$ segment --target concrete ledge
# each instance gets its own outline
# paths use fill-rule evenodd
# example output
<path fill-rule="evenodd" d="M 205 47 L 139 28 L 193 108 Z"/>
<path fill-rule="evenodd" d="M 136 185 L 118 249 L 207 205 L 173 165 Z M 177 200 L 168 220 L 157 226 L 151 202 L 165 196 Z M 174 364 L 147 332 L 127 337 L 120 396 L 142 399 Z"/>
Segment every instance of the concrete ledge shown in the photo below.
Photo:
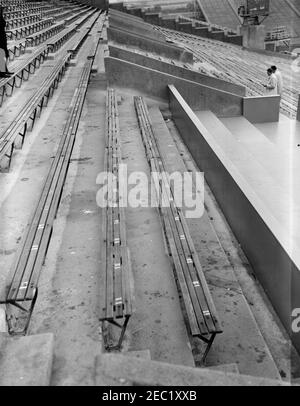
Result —
<path fill-rule="evenodd" d="M 246 96 L 246 88 L 242 86 L 230 83 L 220 79 L 214 78 L 196 71 L 193 71 L 176 65 L 143 55 L 111 45 L 110 44 L 109 49 L 110 56 L 116 58 L 120 59 L 152 69 L 188 80 L 196 82 L 203 85 L 211 87 L 241 96 Z"/>
<path fill-rule="evenodd" d="M 21 337 L 12 337 L 7 334 L 0 334 L 0 386 L 49 386 L 50 382 L 52 367 L 54 340 L 53 334 L 45 334 Z"/>
<path fill-rule="evenodd" d="M 299 93 L 298 102 L 297 116 L 297 120 L 300 121 L 300 95 Z"/>
<path fill-rule="evenodd" d="M 244 117 L 253 123 L 275 122 L 279 121 L 280 105 L 280 96 L 265 96 L 245 97 L 243 105 Z"/>
<path fill-rule="evenodd" d="M 283 226 L 276 218 L 239 171 L 237 166 L 229 158 L 210 134 L 175 88 L 170 86 L 170 109 L 177 127 L 184 141 L 201 171 L 205 172 L 205 177 L 215 196 L 225 216 L 242 247 L 255 272 L 271 301 L 278 315 L 286 329 L 296 349 L 300 352 L 300 333 L 292 332 L 292 309 L 300 309 L 300 252 L 295 243 L 292 247 L 288 234 L 287 225 Z M 263 169 L 260 165 L 256 170 L 260 177 L 266 176 Z M 285 196 L 276 196 L 278 209 L 282 211 L 280 203 Z M 238 144 L 234 150 L 234 154 L 239 154 Z M 251 166 L 252 171 L 255 164 L 255 160 Z"/>
<path fill-rule="evenodd" d="M 236 374 L 228 372 L 217 371 L 205 368 L 195 368 L 173 365 L 156 361 L 151 361 L 133 357 L 132 358 L 120 355 L 112 354 L 104 354 L 96 358 L 96 363 L 95 386 L 135 386 L 139 385 L 160 386 L 176 386 L 180 387 L 185 386 L 290 386 L 290 384 L 278 381 L 268 379 Z"/>
<path fill-rule="evenodd" d="M 164 41 L 164 37 L 159 31 L 155 30 L 152 25 L 146 23 L 142 20 L 133 21 L 127 18 L 127 14 L 123 13 L 118 13 L 122 15 L 116 15 L 114 14 L 110 16 L 109 21 L 109 26 L 113 28 L 126 30 L 139 35 L 148 36 L 154 40 Z"/>
<path fill-rule="evenodd" d="M 143 19 L 140 17 L 130 14 L 123 9 L 123 11 L 112 8 L 115 5 L 111 4 L 113 5 L 110 5 L 109 13 L 109 17 L 112 16 L 117 16 L 126 18 L 134 23 L 139 22 L 143 22 Z"/>
<path fill-rule="evenodd" d="M 182 61 L 182 62 L 191 63 L 193 62 L 193 54 L 179 47 L 173 45 L 169 45 L 167 42 L 163 42 L 158 40 L 154 40 L 146 36 L 136 35 L 131 32 L 110 27 L 107 31 L 108 33 L 108 39 L 115 42 L 129 46 L 133 46 L 140 49 L 150 52 L 156 53 L 165 57 Z"/>
<path fill-rule="evenodd" d="M 218 29 L 211 27 L 208 23 L 204 23 L 198 22 L 196 27 L 192 22 L 186 21 L 179 21 L 178 17 L 174 17 L 167 15 L 169 14 L 164 15 L 163 13 L 152 10 L 148 7 L 141 8 L 141 6 L 134 7 L 125 7 L 124 11 L 126 11 L 131 18 L 137 19 L 132 22 L 131 30 L 134 31 L 133 26 L 135 23 L 135 21 L 141 21 L 142 19 L 149 24 L 158 25 L 168 28 L 208 38 L 210 38 L 242 46 L 243 37 L 239 35 L 230 35 L 235 33 L 226 34 L 226 30 Z M 119 15 L 123 13 L 118 12 Z"/>
<path fill-rule="evenodd" d="M 197 83 L 183 79 L 135 64 L 108 56 L 105 60 L 106 73 L 108 80 L 110 86 L 115 86 L 129 88 L 138 90 L 150 95 L 161 99 L 168 100 L 169 96 L 167 85 L 174 84 L 192 108 L 200 110 L 211 110 L 221 117 L 242 116 L 243 101 L 243 97 L 239 96 Z"/>

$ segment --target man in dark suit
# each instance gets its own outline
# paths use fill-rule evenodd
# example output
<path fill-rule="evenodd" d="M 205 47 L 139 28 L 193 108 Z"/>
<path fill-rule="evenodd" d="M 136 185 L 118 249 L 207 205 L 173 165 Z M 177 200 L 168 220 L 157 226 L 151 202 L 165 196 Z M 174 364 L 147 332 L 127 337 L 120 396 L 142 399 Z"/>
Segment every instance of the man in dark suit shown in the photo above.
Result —
<path fill-rule="evenodd" d="M 7 65 L 6 61 L 9 57 L 9 54 L 7 46 L 7 39 L 5 30 L 6 22 L 3 15 L 3 8 L 4 7 L 0 6 L 0 78 L 3 77 L 7 77 L 12 74 L 7 70 Z"/>

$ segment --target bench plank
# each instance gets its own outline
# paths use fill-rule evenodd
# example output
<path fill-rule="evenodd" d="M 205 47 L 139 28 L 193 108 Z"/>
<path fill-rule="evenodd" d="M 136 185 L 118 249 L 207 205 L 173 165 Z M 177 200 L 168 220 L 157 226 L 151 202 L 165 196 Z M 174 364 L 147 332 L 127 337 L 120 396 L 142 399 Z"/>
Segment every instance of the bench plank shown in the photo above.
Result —
<path fill-rule="evenodd" d="M 105 292 L 101 301 L 102 303 L 101 321 L 107 321 L 117 325 L 122 329 L 118 344 L 114 348 L 120 348 L 128 321 L 132 313 L 132 288 L 130 282 L 131 271 L 129 251 L 126 245 L 126 237 L 125 214 L 121 206 L 119 185 L 114 183 L 110 177 L 108 179 L 108 192 L 107 207 L 103 208 L 102 212 L 103 222 L 103 239 L 104 245 L 102 263 L 104 265 L 105 279 Z M 118 177 L 121 160 L 120 136 L 119 121 L 116 95 L 114 89 L 108 89 L 106 101 L 106 131 L 107 135 L 104 168 L 108 174 Z M 119 319 L 124 319 L 123 327 L 115 321 Z"/>
<path fill-rule="evenodd" d="M 207 346 L 202 359 L 204 361 L 217 333 L 221 333 L 220 325 L 215 307 L 197 254 L 185 219 L 180 208 L 177 208 L 174 199 L 174 190 L 169 181 L 164 175 L 165 171 L 164 164 L 155 137 L 147 106 L 142 97 L 134 97 L 135 105 L 141 132 L 147 158 L 152 172 L 156 172 L 160 174 L 162 178 L 160 182 L 159 192 L 159 209 L 170 255 L 172 259 L 177 280 L 183 299 L 192 336 L 198 337 L 205 342 Z"/>

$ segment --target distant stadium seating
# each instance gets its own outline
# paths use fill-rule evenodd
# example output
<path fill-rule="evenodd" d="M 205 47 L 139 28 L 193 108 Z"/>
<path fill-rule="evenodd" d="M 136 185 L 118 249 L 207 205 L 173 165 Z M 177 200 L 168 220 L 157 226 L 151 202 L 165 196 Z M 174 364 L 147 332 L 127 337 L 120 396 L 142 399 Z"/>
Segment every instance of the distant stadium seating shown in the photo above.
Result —
<path fill-rule="evenodd" d="M 235 13 L 230 4 L 227 0 L 218 1 L 212 0 L 200 0 L 199 2 L 203 11 L 203 12 L 210 23 L 219 25 L 225 28 L 229 28 L 236 31 L 240 23 L 237 13 Z"/>
<path fill-rule="evenodd" d="M 280 26 L 285 26 L 289 31 L 291 36 L 300 36 L 300 4 L 298 0 L 272 0 L 270 3 L 270 14 L 263 23 L 266 27 L 266 31 L 270 31 Z M 236 29 L 239 24 L 239 19 L 237 13 L 238 7 L 244 3 L 244 0 L 198 0 L 208 21 L 213 24 L 217 24 L 228 28 Z"/>
<path fill-rule="evenodd" d="M 266 80 L 266 70 L 271 64 L 276 65 L 280 68 L 283 74 L 285 84 L 281 104 L 281 111 L 288 116 L 294 118 L 296 117 L 300 80 L 293 75 L 290 68 L 291 61 L 279 57 L 269 56 L 242 49 L 233 45 L 198 37 L 191 35 L 161 28 L 156 28 L 164 32 L 168 38 L 176 43 L 183 44 L 187 50 L 193 52 L 196 60 L 196 65 L 202 72 L 214 77 L 244 86 L 248 89 L 248 96 L 263 95 L 265 91 L 262 85 Z"/>
<path fill-rule="evenodd" d="M 9 333 L 26 333 L 38 291 L 38 281 L 51 236 L 53 224 L 60 200 L 83 106 L 91 72 L 105 20 L 106 14 L 95 8 L 75 4 L 67 4 L 66 10 L 63 1 L 61 9 L 55 4 L 44 4 L 43 9 L 50 11 L 42 16 L 40 12 L 41 20 L 32 17 L 40 7 L 40 3 L 10 2 L 6 9 L 11 15 L 11 19 L 21 19 L 17 22 L 18 26 L 14 31 L 19 30 L 23 41 L 8 41 L 8 47 L 10 51 L 10 60 L 15 60 L 9 65 L 13 72 L 12 76 L 0 80 L 0 107 L 5 108 L 6 99 L 14 93 L 27 80 L 32 81 L 31 77 L 42 62 L 59 49 L 60 53 L 55 55 L 56 59 L 44 80 L 37 86 L 33 90 L 20 106 L 16 108 L 16 114 L 10 123 L 2 123 L 0 134 L 0 171 L 9 171 L 15 150 L 22 147 L 25 139 L 56 89 L 68 67 L 74 65 L 71 61 L 85 44 L 85 64 L 79 68 L 80 74 L 74 92 L 74 97 L 55 157 L 52 159 L 52 163 L 37 205 L 22 239 L 22 247 L 18 254 L 18 258 L 7 279 L 6 286 L 0 286 L 0 303 L 14 306 L 24 313 L 24 322 L 21 327 L 16 328 L 13 323 L 9 325 Z M 38 34 L 34 34 L 36 24 L 51 21 L 51 29 L 40 30 Z M 53 24 L 61 15 L 69 17 L 62 23 Z M 30 12 L 17 17 L 17 9 Z M 35 47 L 26 55 L 22 55 L 29 47 Z M 51 35 L 51 41 L 47 40 Z"/>

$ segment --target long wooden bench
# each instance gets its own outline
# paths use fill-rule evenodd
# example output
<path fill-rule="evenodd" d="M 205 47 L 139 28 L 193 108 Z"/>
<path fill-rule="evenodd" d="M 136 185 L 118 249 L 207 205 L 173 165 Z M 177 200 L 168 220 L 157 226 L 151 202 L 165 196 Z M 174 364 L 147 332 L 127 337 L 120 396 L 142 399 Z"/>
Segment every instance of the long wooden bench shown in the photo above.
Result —
<path fill-rule="evenodd" d="M 106 349 L 110 350 L 115 349 L 120 349 L 128 322 L 133 311 L 132 302 L 131 267 L 129 250 L 126 241 L 126 234 L 124 209 L 120 204 L 120 197 L 118 187 L 111 182 L 108 182 L 108 198 L 107 206 L 102 209 L 103 227 L 102 234 L 103 234 L 102 257 L 103 270 L 105 274 L 105 284 L 104 295 L 101 296 L 101 312 L 100 321 L 104 322 L 106 321 L 121 328 L 121 333 L 117 344 L 112 346 L 106 343 Z M 107 143 L 105 151 L 105 160 L 104 171 L 118 177 L 119 165 L 121 162 L 120 139 L 118 113 L 116 96 L 114 89 L 108 89 L 107 95 L 106 112 L 106 121 Z M 122 325 L 117 321 L 124 320 Z"/>
<path fill-rule="evenodd" d="M 71 40 L 70 46 L 68 50 L 71 54 L 73 58 L 87 38 L 91 30 L 102 12 L 97 12 L 94 10 L 88 14 L 84 16 L 82 20 L 78 23 L 74 23 L 69 27 L 57 36 L 54 41 L 50 40 L 47 42 L 52 54 L 54 53 L 59 49 L 62 44 L 68 40 L 71 36 L 76 35 L 76 39 L 72 42 Z M 79 29 L 90 17 L 91 21 L 91 25 L 81 32 L 78 33 Z"/>
<path fill-rule="evenodd" d="M 218 315 L 210 292 L 192 239 L 184 216 L 180 207 L 176 206 L 173 187 L 168 180 L 163 174 L 167 172 L 156 141 L 147 106 L 142 97 L 135 97 L 134 101 L 147 158 L 151 169 L 151 173 L 157 173 L 163 175 L 158 198 L 158 204 L 164 232 L 168 247 L 169 255 L 172 259 L 177 285 L 182 296 L 187 320 L 191 335 L 200 339 L 207 344 L 205 351 L 202 357 L 203 364 L 217 334 L 222 333 Z"/>
<path fill-rule="evenodd" d="M 97 37 L 90 49 L 89 56 L 88 54 L 88 59 L 94 59 L 96 55 L 97 50 L 99 45 L 99 43 L 102 38 L 103 29 L 106 19 L 106 14 L 105 12 L 101 12 L 99 19 L 99 20 L 96 27 L 97 31 Z"/>
<path fill-rule="evenodd" d="M 32 9 L 19 9 L 13 8 L 9 11 L 5 6 L 3 13 L 4 17 L 6 20 L 9 19 L 21 17 L 29 15 L 33 13 L 36 14 L 41 14 L 43 9 L 44 8 L 39 7 Z"/>
<path fill-rule="evenodd" d="M 62 134 L 60 143 L 55 156 L 52 160 L 51 166 L 39 199 L 23 238 L 14 264 L 6 281 L 4 291 L 0 293 L 0 303 L 6 304 L 9 330 L 10 334 L 26 334 L 34 306 L 38 293 L 38 284 L 40 275 L 52 234 L 53 225 L 60 201 L 67 173 L 84 102 L 93 60 L 88 60 L 85 64 L 78 84 L 74 92 L 74 96 L 72 102 L 72 107 Z M 16 318 L 10 306 L 21 311 L 20 315 Z"/>
<path fill-rule="evenodd" d="M 19 61 L 13 64 L 11 68 L 14 72 L 14 74 L 7 78 L 0 79 L 0 108 L 4 100 L 5 96 L 11 96 L 15 89 L 20 87 L 24 81 L 28 79 L 29 75 L 35 72 L 35 71 L 46 58 L 50 50 L 47 45 L 39 48 L 34 52 L 28 56 L 25 60 Z"/>
<path fill-rule="evenodd" d="M 65 26 L 64 22 L 62 22 L 51 26 L 51 27 L 26 37 L 26 45 L 29 47 L 36 46 L 56 35 L 60 32 L 65 28 Z"/>
<path fill-rule="evenodd" d="M 16 117 L 0 136 L 0 170 L 9 170 L 11 165 L 12 157 L 15 148 L 23 145 L 26 134 L 33 126 L 36 118 L 40 113 L 43 107 L 46 106 L 48 99 L 49 99 L 61 78 L 65 70 L 70 59 L 70 55 L 66 55 L 64 58 L 60 59 L 49 76 L 42 84 L 32 97 L 29 99 Z"/>
<path fill-rule="evenodd" d="M 0 108 L 4 100 L 5 96 L 11 96 L 15 88 L 20 87 L 23 81 L 28 79 L 29 75 L 35 72 L 35 71 L 46 58 L 50 52 L 53 52 L 59 49 L 71 36 L 75 34 L 78 27 L 85 23 L 87 19 L 91 17 L 96 11 L 94 10 L 83 17 L 82 17 L 78 23 L 74 23 L 65 30 L 52 37 L 50 41 L 46 44 L 42 45 L 38 48 L 24 60 L 18 62 L 10 67 L 14 72 L 14 74 L 7 78 L 0 79 Z"/>
<path fill-rule="evenodd" d="M 30 24 L 34 23 L 41 20 L 41 15 L 39 14 L 28 14 L 30 15 L 20 17 L 16 17 L 8 20 L 6 22 L 6 30 L 9 30 Z"/>
<path fill-rule="evenodd" d="M 38 21 L 38 22 L 31 24 L 19 27 L 12 30 L 9 30 L 6 32 L 8 41 L 9 40 L 17 40 L 25 37 L 34 33 L 38 31 L 40 31 L 52 25 L 53 23 L 53 18 L 49 18 L 47 19 Z"/>
<path fill-rule="evenodd" d="M 45 11 L 45 10 L 53 8 L 55 6 L 52 4 L 45 4 L 43 5 L 39 4 L 35 5 L 27 3 L 20 3 L 22 2 L 18 3 L 20 4 L 14 3 L 10 0 L 7 4 L 3 5 L 5 12 L 27 11 L 33 12 L 31 11 L 37 11 Z"/>
<path fill-rule="evenodd" d="M 86 9 L 81 11 L 74 15 L 71 15 L 71 16 L 64 19 L 64 23 L 67 25 L 71 24 L 72 23 L 76 20 L 81 16 L 88 14 L 86 13 L 91 11 L 95 12 L 96 10 L 91 7 L 89 7 Z"/>

